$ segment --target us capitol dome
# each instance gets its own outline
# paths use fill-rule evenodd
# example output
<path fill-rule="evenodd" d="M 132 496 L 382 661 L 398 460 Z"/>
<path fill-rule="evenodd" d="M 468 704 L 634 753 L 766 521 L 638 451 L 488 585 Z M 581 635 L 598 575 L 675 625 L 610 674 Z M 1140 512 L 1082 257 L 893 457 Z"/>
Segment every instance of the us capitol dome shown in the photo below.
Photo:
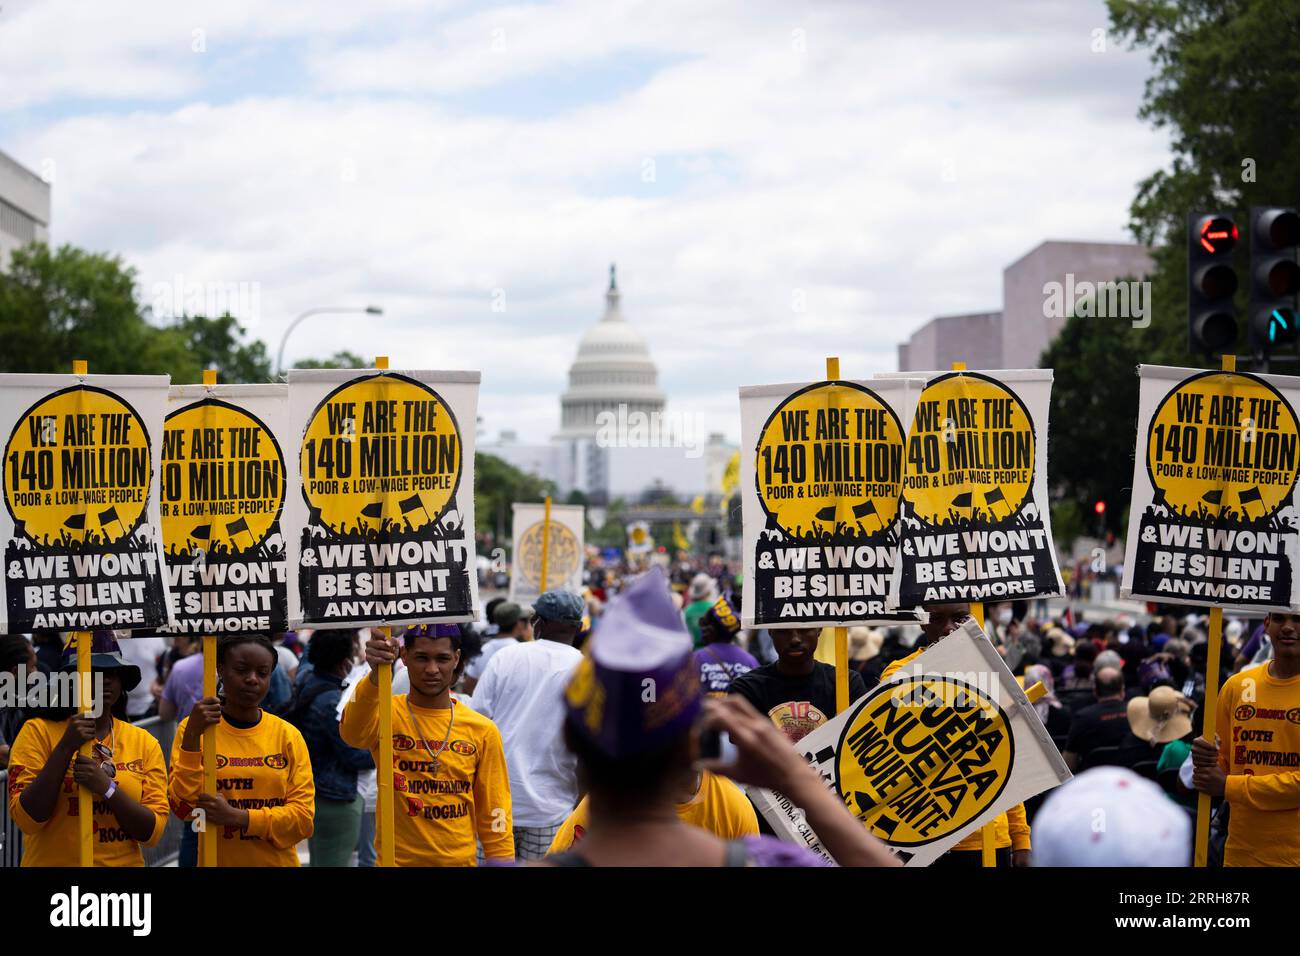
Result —
<path fill-rule="evenodd" d="M 621 405 L 627 407 L 626 415 L 638 412 L 648 414 L 664 412 L 666 397 L 658 386 L 658 374 L 644 337 L 622 315 L 614 265 L 611 265 L 604 316 L 581 337 L 575 359 L 568 372 L 568 387 L 561 396 L 561 427 L 556 439 L 594 438 L 597 433 L 600 413 L 608 411 L 617 416 Z"/>

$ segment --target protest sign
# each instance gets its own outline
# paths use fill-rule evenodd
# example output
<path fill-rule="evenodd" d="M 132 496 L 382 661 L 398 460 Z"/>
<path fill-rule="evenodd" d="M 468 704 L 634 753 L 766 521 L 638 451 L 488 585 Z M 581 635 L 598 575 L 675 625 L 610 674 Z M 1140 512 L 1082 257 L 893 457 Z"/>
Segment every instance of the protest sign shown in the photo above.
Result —
<path fill-rule="evenodd" d="M 882 684 L 795 745 L 847 807 L 908 866 L 926 866 L 966 836 L 1018 803 L 1068 780 L 1071 776 L 1036 712 L 996 650 L 973 619 L 926 650 Z M 789 832 L 790 818 L 802 815 L 777 807 L 764 814 L 778 834 Z M 816 836 L 794 840 L 807 845 Z"/>
<path fill-rule="evenodd" d="M 549 533 L 544 534 L 545 505 L 530 503 L 513 503 L 513 553 L 508 600 L 522 604 L 530 604 L 541 595 L 543 539 L 547 539 L 546 589 L 562 588 L 577 592 L 581 590 L 583 573 L 585 509 L 581 506 L 551 504 Z"/>
<path fill-rule="evenodd" d="M 148 629 L 169 623 L 156 482 L 168 381 L 167 376 L 0 375 L 0 435 L 7 436 L 4 451 L 4 514 L 0 515 L 0 540 L 4 540 L 6 600 L 0 615 L 0 634 L 40 630 Z"/>
<path fill-rule="evenodd" d="M 740 390 L 742 445 L 742 504 L 745 575 L 754 585 L 744 589 L 742 618 L 746 627 L 839 626 L 854 623 L 914 620 L 911 614 L 887 610 L 886 599 L 896 557 L 898 504 L 904 469 L 904 438 L 921 382 L 901 379 L 874 382 L 840 381 L 746 387 Z"/>
<path fill-rule="evenodd" d="M 160 492 L 161 523 L 172 611 L 176 619 L 172 632 L 199 634 L 285 631 L 288 626 L 290 601 L 298 602 L 291 586 L 282 516 L 287 489 L 297 489 L 297 459 L 292 454 L 286 459 L 284 448 L 296 445 L 288 437 L 288 393 L 285 385 L 188 385 L 171 387 L 163 440 Z"/>
<path fill-rule="evenodd" d="M 1300 378 L 1141 365 L 1137 447 L 1122 588 L 1122 596 L 1166 603 L 1231 606 L 1261 610 L 1300 611 L 1295 570 L 1300 550 L 1294 494 L 1299 470 L 1296 403 L 1300 396 Z"/>
<path fill-rule="evenodd" d="M 891 607 L 910 607 L 930 603 L 1020 599 L 1064 593 L 1051 531 L 1046 469 L 1051 370 L 924 373 L 929 380 L 919 398 L 907 437 L 899 530 L 899 559 L 895 565 L 890 594 Z M 880 376 L 884 381 L 906 374 Z"/>
<path fill-rule="evenodd" d="M 474 440 L 479 372 L 291 370 L 288 377 L 291 431 L 301 437 L 299 454 L 300 488 L 286 503 L 287 528 L 300 530 L 290 542 L 290 560 L 297 566 L 301 623 L 316 626 L 352 626 L 377 623 L 457 622 L 474 620 L 477 600 L 473 522 Z"/>

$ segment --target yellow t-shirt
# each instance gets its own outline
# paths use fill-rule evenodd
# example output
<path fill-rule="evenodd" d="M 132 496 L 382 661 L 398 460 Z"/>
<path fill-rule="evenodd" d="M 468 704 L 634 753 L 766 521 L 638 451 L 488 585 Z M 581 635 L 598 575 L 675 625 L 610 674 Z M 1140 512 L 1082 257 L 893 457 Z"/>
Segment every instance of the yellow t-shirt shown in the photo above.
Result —
<path fill-rule="evenodd" d="M 308 750 L 299 730 L 281 718 L 263 711 L 257 725 L 247 729 L 235 728 L 223 718 L 216 730 L 217 790 L 233 807 L 249 810 L 249 826 L 243 831 L 227 826 L 220 827 L 217 843 L 217 865 L 221 867 L 299 867 L 297 844 L 312 835 L 314 823 L 314 780 Z M 189 819 L 203 789 L 202 752 L 181 749 L 188 717 L 178 725 L 173 743 L 170 794 L 173 812 L 183 820 Z"/>
<path fill-rule="evenodd" d="M 1002 849 L 1010 847 L 1015 851 L 1031 849 L 1031 832 L 1023 802 L 1008 809 L 993 820 L 995 848 Z M 983 843 L 981 829 L 976 829 L 952 847 L 953 851 L 982 851 Z M 909 664 L 926 649 L 920 648 L 912 653 L 887 665 L 882 672 L 881 683 L 885 682 L 897 671 Z"/>
<path fill-rule="evenodd" d="M 33 820 L 23 807 L 19 797 L 42 770 L 65 731 L 68 721 L 28 720 L 12 745 L 9 763 L 9 811 L 24 835 L 22 866 L 79 866 L 80 858 L 79 799 L 70 763 L 51 817 L 44 824 Z M 105 799 L 93 798 L 93 858 L 95 866 L 144 866 L 142 846 L 153 846 L 161 838 L 167 821 L 167 774 L 160 746 L 148 732 L 122 720 L 113 720 L 113 734 L 104 741 L 112 741 L 115 779 L 121 792 L 156 813 L 156 824 L 150 839 L 142 844 L 127 837 Z"/>
<path fill-rule="evenodd" d="M 683 822 L 711 832 L 725 840 L 733 840 L 759 833 L 757 817 L 753 806 L 740 788 L 727 778 L 702 770 L 700 788 L 691 800 L 676 806 L 678 816 Z M 589 823 L 589 799 L 585 795 L 561 826 L 548 850 L 550 854 L 564 852 L 581 839 Z"/>
<path fill-rule="evenodd" d="M 1224 866 L 1300 866 L 1300 677 L 1280 680 L 1270 676 L 1268 662 L 1245 669 L 1226 680 L 1217 702 L 1217 732 L 1222 741 L 1218 762 L 1228 775 L 1225 790 L 1230 809 Z"/>
<path fill-rule="evenodd" d="M 391 700 L 394 759 L 394 860 L 399 867 L 476 865 L 476 838 L 482 843 L 485 859 L 514 860 L 512 805 L 504 751 L 499 730 L 490 719 L 463 705 L 454 705 L 454 720 L 445 750 L 441 750 L 453 709 L 428 709 L 408 704 L 407 695 L 393 695 Z M 340 736 L 350 746 L 371 751 L 378 767 L 379 690 L 367 677 L 361 680 L 341 719 Z M 430 752 L 441 758 L 436 775 L 431 773 L 433 762 Z M 418 729 L 411 724 L 411 714 L 418 722 Z"/>

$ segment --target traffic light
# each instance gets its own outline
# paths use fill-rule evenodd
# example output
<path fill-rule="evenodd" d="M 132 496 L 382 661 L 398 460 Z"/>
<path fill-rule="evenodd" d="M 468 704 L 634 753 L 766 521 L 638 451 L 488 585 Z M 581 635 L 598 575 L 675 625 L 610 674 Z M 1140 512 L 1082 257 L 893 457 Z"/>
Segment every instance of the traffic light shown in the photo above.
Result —
<path fill-rule="evenodd" d="M 1191 212 L 1188 219 L 1188 296 L 1189 350 L 1194 353 L 1210 354 L 1233 351 L 1237 337 L 1237 324 L 1233 303 L 1238 281 L 1232 260 L 1232 253 L 1239 236 L 1238 226 L 1230 216 L 1221 213 Z"/>
<path fill-rule="evenodd" d="M 1270 207 L 1252 207 L 1250 222 L 1250 267 L 1249 334 L 1252 351 L 1265 355 L 1297 340 L 1297 297 L 1300 292 L 1300 264 L 1297 260 L 1297 250 L 1300 245 L 1300 218 L 1294 209 Z"/>

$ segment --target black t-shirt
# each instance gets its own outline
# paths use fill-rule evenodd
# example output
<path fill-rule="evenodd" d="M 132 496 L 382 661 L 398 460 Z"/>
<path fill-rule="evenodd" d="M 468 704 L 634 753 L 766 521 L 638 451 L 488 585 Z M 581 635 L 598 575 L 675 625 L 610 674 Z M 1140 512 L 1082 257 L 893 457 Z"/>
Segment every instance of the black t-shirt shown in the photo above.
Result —
<path fill-rule="evenodd" d="M 836 714 L 835 667 L 816 661 L 811 675 L 797 679 L 777 671 L 778 663 L 774 662 L 743 674 L 732 682 L 730 692 L 744 697 L 761 713 L 767 714 L 792 741 L 797 741 L 830 720 Z M 849 698 L 852 703 L 866 694 L 866 687 L 861 675 L 850 668 L 849 673 Z"/>
<path fill-rule="evenodd" d="M 1118 746 L 1130 732 L 1125 701 L 1112 699 L 1099 702 L 1080 710 L 1074 715 L 1065 749 L 1083 758 L 1097 747 Z"/>

